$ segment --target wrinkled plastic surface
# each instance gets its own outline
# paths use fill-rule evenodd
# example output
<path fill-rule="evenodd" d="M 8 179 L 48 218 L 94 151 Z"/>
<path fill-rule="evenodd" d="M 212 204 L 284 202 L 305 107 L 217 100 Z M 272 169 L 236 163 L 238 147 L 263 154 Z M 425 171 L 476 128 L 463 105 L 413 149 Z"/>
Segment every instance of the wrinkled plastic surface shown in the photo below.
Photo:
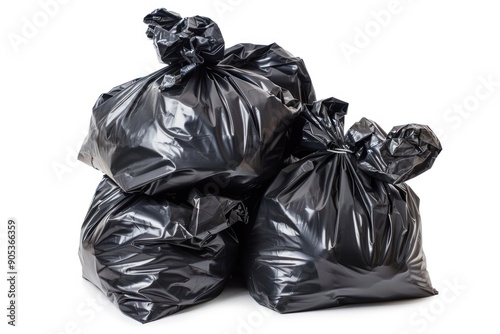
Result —
<path fill-rule="evenodd" d="M 255 73 L 264 76 L 279 86 L 286 89 L 297 99 L 304 103 L 312 103 L 316 101 L 316 97 L 312 82 L 305 65 L 304 61 L 300 58 L 294 56 L 277 44 L 273 43 L 269 45 L 256 45 L 248 43 L 241 43 L 227 49 L 224 58 L 219 64 L 224 65 L 229 65 Z"/>
<path fill-rule="evenodd" d="M 296 152 L 304 158 L 284 168 L 271 185 L 261 201 L 257 217 L 248 239 L 247 276 L 248 287 L 253 298 L 261 304 L 282 313 L 302 311 L 350 304 L 429 296 L 437 293 L 431 284 L 422 247 L 419 199 L 409 186 L 401 182 L 417 175 L 430 168 L 441 149 L 439 141 L 428 127 L 414 124 L 394 128 L 387 136 L 376 123 L 363 118 L 344 134 L 343 129 L 347 103 L 333 98 L 314 104 L 299 117 L 295 134 L 300 137 Z"/>
<path fill-rule="evenodd" d="M 151 196 L 124 193 L 112 180 L 105 176 L 98 187 L 82 228 L 79 254 L 83 270 L 83 276 L 105 293 L 108 297 L 123 313 L 143 323 L 152 321 L 178 311 L 187 306 L 196 304 L 215 298 L 221 291 L 230 277 L 238 251 L 238 241 L 230 225 L 247 221 L 247 211 L 240 201 L 210 195 L 204 196 L 194 193 L 182 199 L 168 199 L 163 196 Z"/>
<path fill-rule="evenodd" d="M 113 179 L 125 192 L 144 192 L 150 195 L 165 192 L 173 193 L 179 190 L 196 186 L 206 192 L 229 195 L 252 191 L 273 178 L 287 157 L 287 131 L 301 108 L 301 101 L 310 102 L 314 97 L 314 91 L 303 62 L 274 44 L 267 46 L 237 45 L 224 57 L 224 40 L 217 25 L 208 18 L 197 16 L 183 19 L 177 14 L 160 8 L 144 18 L 148 25 L 147 34 L 153 41 L 160 59 L 169 66 L 154 73 L 118 86 L 98 99 L 93 109 L 89 133 L 79 153 L 79 160 L 100 170 Z"/>

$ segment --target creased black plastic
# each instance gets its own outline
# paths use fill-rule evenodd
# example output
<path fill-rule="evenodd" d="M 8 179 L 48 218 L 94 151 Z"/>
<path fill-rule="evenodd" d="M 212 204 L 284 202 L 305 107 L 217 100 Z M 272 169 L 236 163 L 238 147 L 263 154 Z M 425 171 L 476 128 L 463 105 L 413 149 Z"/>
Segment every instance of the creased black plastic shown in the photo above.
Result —
<path fill-rule="evenodd" d="M 225 195 L 251 191 L 271 180 L 282 167 L 287 155 L 287 132 L 302 107 L 299 97 L 312 98 L 314 93 L 304 66 L 299 59 L 295 59 L 273 44 L 265 51 L 261 51 L 261 67 L 241 69 L 219 62 L 223 57 L 223 40 L 217 25 L 207 18 L 197 16 L 183 19 L 177 14 L 161 9 L 145 17 L 145 21 L 149 26 L 147 33 L 154 41 L 160 58 L 169 64 L 166 68 L 114 88 L 99 98 L 93 109 L 89 132 L 79 153 L 79 160 L 100 170 L 113 179 L 126 192 L 143 192 L 150 195 L 196 186 L 203 191 Z M 260 75 L 266 66 L 271 68 L 267 76 Z M 286 72 L 292 84 L 286 84 Z M 257 55 L 246 63 L 257 61 Z M 302 92 L 299 86 L 303 81 L 305 86 Z M 288 89 L 291 86 L 296 99 Z M 272 81 L 283 84 L 284 88 Z"/>
<path fill-rule="evenodd" d="M 304 62 L 301 58 L 294 56 L 277 44 L 273 43 L 268 45 L 258 45 L 247 43 L 243 43 L 232 46 L 225 51 L 224 59 L 219 64 L 229 65 L 255 73 L 264 76 L 279 86 L 286 89 L 297 99 L 304 103 L 313 103 L 316 99 L 315 93 L 312 82 Z"/>
<path fill-rule="evenodd" d="M 220 30 L 215 22 L 208 18 L 199 16 L 184 18 L 180 17 L 179 14 L 163 9 L 157 9 L 144 18 L 144 23 L 148 24 L 148 28 L 146 32 L 147 36 L 152 39 L 156 48 L 159 60 L 167 64 L 186 64 L 179 71 L 178 75 L 165 74 L 164 80 L 162 88 L 167 88 L 174 84 L 178 83 L 184 76 L 195 68 L 198 64 L 215 65 L 223 58 L 224 52 L 224 40 Z"/>
<path fill-rule="evenodd" d="M 346 144 L 353 150 L 358 161 L 358 168 L 373 177 L 389 183 L 399 183 L 410 179 L 431 168 L 437 156 L 441 150 L 441 146 L 437 137 L 427 125 L 411 124 L 394 127 L 388 135 L 373 121 L 364 118 L 349 129 L 346 136 Z"/>
<path fill-rule="evenodd" d="M 441 148 L 434 134 L 426 126 L 412 125 L 395 128 L 387 138 L 375 123 L 364 119 L 343 134 L 343 119 L 347 109 L 347 103 L 334 99 L 314 103 L 298 120 L 297 125 L 303 147 L 296 150 L 303 154 L 316 148 L 322 148 L 284 168 L 268 189 L 261 202 L 255 223 L 247 240 L 248 246 L 246 277 L 250 293 L 257 302 L 279 312 L 285 313 L 360 303 L 429 296 L 438 293 L 431 285 L 422 244 L 419 199 L 407 184 L 394 182 L 414 176 L 431 167 Z M 370 167 L 367 174 L 360 168 L 365 164 Z M 386 167 L 392 163 L 399 167 L 393 170 Z"/>
<path fill-rule="evenodd" d="M 163 196 L 151 196 L 125 193 L 111 180 L 105 176 L 98 187 L 82 228 L 79 254 L 83 270 L 83 276 L 105 293 L 108 297 L 123 313 L 143 323 L 152 321 L 178 311 L 185 307 L 213 299 L 220 293 L 230 277 L 238 251 L 238 241 L 231 226 L 238 222 L 246 222 L 247 218 L 246 208 L 238 201 L 211 195 L 202 196 L 194 192 L 185 198 L 168 199 Z"/>
<path fill-rule="evenodd" d="M 308 154 L 322 150 L 326 150 L 330 148 L 337 148 L 342 147 L 342 140 L 344 132 L 344 117 L 347 113 L 348 103 L 332 97 L 319 102 L 310 104 L 305 112 L 302 113 L 295 121 L 294 125 L 291 130 L 292 134 L 291 139 L 294 142 L 292 152 L 295 157 L 303 157 Z"/>

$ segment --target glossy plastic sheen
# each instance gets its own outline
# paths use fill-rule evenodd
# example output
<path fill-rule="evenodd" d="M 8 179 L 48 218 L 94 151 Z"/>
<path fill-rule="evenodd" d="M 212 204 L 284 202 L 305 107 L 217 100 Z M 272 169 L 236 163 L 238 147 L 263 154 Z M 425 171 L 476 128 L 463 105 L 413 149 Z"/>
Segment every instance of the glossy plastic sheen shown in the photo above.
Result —
<path fill-rule="evenodd" d="M 400 182 L 417 175 L 430 168 L 441 149 L 439 141 L 428 127 L 414 124 L 394 128 L 387 136 L 376 123 L 363 119 L 343 134 L 343 121 L 347 108 L 347 103 L 333 98 L 314 104 L 298 118 L 295 134 L 300 136 L 296 152 L 306 156 L 283 169 L 268 189 L 261 201 L 256 221 L 247 240 L 248 246 L 246 276 L 249 290 L 254 299 L 261 304 L 282 313 L 302 311 L 350 304 L 429 296 L 438 293 L 433 288 L 428 274 L 422 244 L 419 199 L 409 186 Z"/>
<path fill-rule="evenodd" d="M 187 306 L 196 304 L 215 298 L 221 291 L 230 277 L 238 251 L 238 242 L 230 226 L 238 222 L 246 222 L 247 216 L 246 209 L 240 202 L 225 198 L 210 195 L 202 196 L 194 193 L 184 199 L 168 199 L 162 196 L 152 196 L 124 193 L 109 177 L 104 177 L 98 187 L 82 228 L 79 254 L 83 270 L 83 276 L 105 293 L 108 297 L 123 313 L 141 322 L 149 322 L 178 311 Z"/>
<path fill-rule="evenodd" d="M 79 153 L 79 160 L 102 171 L 127 192 L 142 192 L 150 195 L 165 192 L 172 193 L 195 186 L 205 192 L 231 195 L 254 190 L 272 179 L 282 167 L 287 155 L 287 131 L 301 109 L 301 102 L 313 102 L 314 91 L 303 62 L 276 45 L 260 46 L 248 44 L 234 46 L 224 57 L 224 41 L 217 25 L 208 18 L 198 16 L 183 19 L 175 13 L 160 8 L 143 19 L 148 25 L 147 36 L 153 39 L 159 58 L 169 65 L 159 71 L 116 87 L 98 99 L 93 109 L 89 133 Z"/>
<path fill-rule="evenodd" d="M 279 86 L 286 89 L 297 99 L 304 103 L 313 103 L 316 99 L 315 93 L 312 82 L 305 65 L 302 59 L 293 55 L 275 43 L 268 45 L 257 45 L 246 43 L 240 43 L 226 50 L 224 58 L 219 64 L 224 65 L 229 65 L 264 76 Z"/>

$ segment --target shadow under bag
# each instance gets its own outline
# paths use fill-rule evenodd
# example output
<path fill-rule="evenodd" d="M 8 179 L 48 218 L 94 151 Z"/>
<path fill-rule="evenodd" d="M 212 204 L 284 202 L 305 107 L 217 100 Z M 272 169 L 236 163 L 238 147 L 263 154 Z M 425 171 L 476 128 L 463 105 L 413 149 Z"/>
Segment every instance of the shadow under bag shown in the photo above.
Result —
<path fill-rule="evenodd" d="M 247 283 L 252 297 L 261 304 L 282 313 L 293 312 L 359 303 L 429 296 L 437 293 L 431 284 L 422 247 L 419 199 L 409 186 L 403 182 L 430 168 L 441 149 L 438 139 L 427 126 L 412 124 L 396 127 L 387 135 L 375 122 L 364 119 L 352 126 L 344 136 L 343 127 L 347 103 L 332 98 L 312 104 L 297 120 L 294 137 L 299 138 L 295 154 L 303 158 L 284 168 L 267 190 L 261 202 L 256 221 L 247 240 L 248 245 L 246 267 Z"/>

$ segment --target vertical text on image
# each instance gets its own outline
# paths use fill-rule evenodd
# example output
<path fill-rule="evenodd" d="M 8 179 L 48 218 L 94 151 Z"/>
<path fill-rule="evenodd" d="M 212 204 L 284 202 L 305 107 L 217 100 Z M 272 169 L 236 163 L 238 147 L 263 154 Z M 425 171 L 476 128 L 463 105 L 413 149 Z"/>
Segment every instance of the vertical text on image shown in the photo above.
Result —
<path fill-rule="evenodd" d="M 18 289 L 17 283 L 18 279 L 18 260 L 17 253 L 18 255 L 17 235 L 18 237 L 17 228 L 17 223 L 15 219 L 8 219 L 7 224 L 7 277 L 8 287 L 7 295 L 8 299 L 7 306 L 7 323 L 12 326 L 16 326 L 18 311 L 17 299 Z"/>

